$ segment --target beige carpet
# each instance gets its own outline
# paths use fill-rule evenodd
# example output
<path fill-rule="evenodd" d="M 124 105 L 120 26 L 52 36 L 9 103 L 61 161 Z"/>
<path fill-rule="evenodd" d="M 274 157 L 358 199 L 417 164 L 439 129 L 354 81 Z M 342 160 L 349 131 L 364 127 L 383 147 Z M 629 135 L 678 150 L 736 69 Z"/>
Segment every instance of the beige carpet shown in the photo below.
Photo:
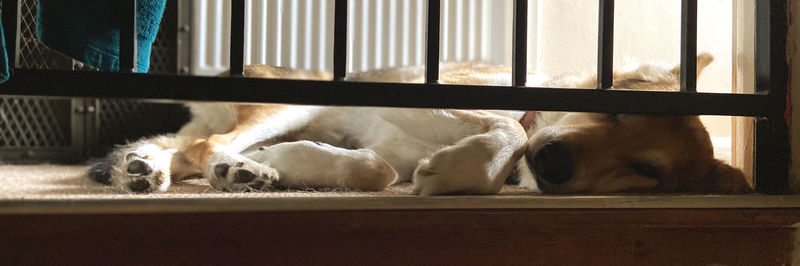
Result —
<path fill-rule="evenodd" d="M 411 188 L 410 184 L 400 184 L 379 192 L 337 191 L 315 191 L 303 190 L 275 191 L 259 193 L 225 193 L 217 192 L 203 180 L 193 180 L 173 185 L 169 191 L 165 193 L 139 195 L 127 194 L 121 194 L 114 192 L 107 186 L 95 183 L 88 179 L 86 172 L 89 166 L 79 165 L 57 165 L 42 164 L 38 165 L 0 165 L 0 200 L 18 200 L 97 199 L 124 199 L 147 198 L 257 198 L 310 197 L 376 197 L 409 195 Z M 517 195 L 533 194 L 532 191 L 514 186 L 505 186 L 500 194 Z"/>

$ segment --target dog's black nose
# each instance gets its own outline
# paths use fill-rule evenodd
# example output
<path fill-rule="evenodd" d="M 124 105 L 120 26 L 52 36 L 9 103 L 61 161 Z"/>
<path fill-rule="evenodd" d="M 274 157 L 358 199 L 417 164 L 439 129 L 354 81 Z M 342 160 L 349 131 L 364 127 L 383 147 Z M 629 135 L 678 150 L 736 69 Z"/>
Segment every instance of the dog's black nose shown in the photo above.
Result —
<path fill-rule="evenodd" d="M 152 171 L 148 165 L 144 162 L 140 160 L 135 160 L 128 165 L 127 172 L 132 174 L 147 175 L 151 173 Z"/>
<path fill-rule="evenodd" d="M 529 164 L 535 175 L 540 178 L 549 183 L 560 184 L 567 182 L 573 177 L 574 169 L 572 155 L 568 147 L 561 142 L 555 141 L 546 143 L 532 158 L 528 157 Z"/>

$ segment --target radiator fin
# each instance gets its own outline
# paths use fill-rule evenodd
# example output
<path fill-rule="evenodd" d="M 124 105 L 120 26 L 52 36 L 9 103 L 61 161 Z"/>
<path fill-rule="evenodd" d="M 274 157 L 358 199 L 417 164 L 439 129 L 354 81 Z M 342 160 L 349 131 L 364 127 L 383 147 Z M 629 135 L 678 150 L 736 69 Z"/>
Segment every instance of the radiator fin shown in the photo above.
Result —
<path fill-rule="evenodd" d="M 334 0 L 246 0 L 245 30 L 245 64 L 265 64 L 304 69 L 332 71 Z M 348 44 L 347 48 L 348 72 L 361 71 L 386 67 L 416 65 L 424 64 L 427 0 L 349 0 L 348 5 Z M 511 0 L 442 0 L 442 42 L 440 46 L 441 60 L 450 61 L 478 60 L 510 65 L 511 49 L 511 20 L 510 16 Z M 194 7 L 194 29 L 192 73 L 196 75 L 216 75 L 227 70 L 229 62 L 230 1 L 220 0 L 196 0 Z"/>

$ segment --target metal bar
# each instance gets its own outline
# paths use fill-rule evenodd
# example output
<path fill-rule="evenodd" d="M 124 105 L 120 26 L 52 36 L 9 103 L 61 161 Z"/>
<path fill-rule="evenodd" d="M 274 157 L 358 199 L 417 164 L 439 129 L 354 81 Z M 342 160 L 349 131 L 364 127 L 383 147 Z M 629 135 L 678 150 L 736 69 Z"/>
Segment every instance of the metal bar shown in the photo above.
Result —
<path fill-rule="evenodd" d="M 613 84 L 613 52 L 614 16 L 614 0 L 601 0 L 599 3 L 598 56 L 597 67 L 597 89 L 610 89 Z"/>
<path fill-rule="evenodd" d="M 119 72 L 136 72 L 137 44 L 137 24 L 136 20 L 137 14 L 137 0 L 124 0 L 120 2 L 120 18 L 119 22 L 120 28 L 119 53 Z"/>
<path fill-rule="evenodd" d="M 244 70 L 244 43 L 245 9 L 245 0 L 232 0 L 231 3 L 230 46 L 230 75 L 234 77 L 243 76 Z"/>
<path fill-rule="evenodd" d="M 787 82 L 786 42 L 787 24 L 785 6 L 786 2 L 779 0 L 756 0 L 755 21 L 755 86 L 757 94 L 764 95 L 770 100 L 769 111 L 765 118 L 757 119 L 755 129 L 755 187 L 758 192 L 765 193 L 783 193 L 788 192 L 789 160 L 789 141 L 788 128 L 786 120 L 787 114 L 786 92 Z"/>
<path fill-rule="evenodd" d="M 680 90 L 683 92 L 696 92 L 697 62 L 697 0 L 682 0 L 681 11 L 681 49 Z"/>
<path fill-rule="evenodd" d="M 348 11 L 347 6 L 348 0 L 335 0 L 334 20 L 335 18 L 334 27 L 333 62 L 334 72 L 334 80 L 344 80 L 346 75 L 347 57 L 347 39 L 348 35 L 347 28 Z"/>
<path fill-rule="evenodd" d="M 20 12 L 18 2 L 17 0 L 2 0 L 2 21 L 7 52 L 8 60 L 8 66 L 12 68 L 17 66 L 15 63 L 18 52 L 19 42 L 18 34 L 19 30 L 19 20 L 18 15 Z"/>
<path fill-rule="evenodd" d="M 173 14 L 177 14 L 177 33 L 175 37 L 176 39 L 176 61 L 177 73 L 181 75 L 189 75 L 191 71 L 191 41 L 194 33 L 191 26 L 192 20 L 193 1 L 167 1 L 167 10 L 173 9 Z"/>
<path fill-rule="evenodd" d="M 764 116 L 773 110 L 773 98 L 766 95 L 637 91 L 615 90 L 594 90 L 559 88 L 540 88 L 500 86 L 478 86 L 439 84 L 413 84 L 358 82 L 290 80 L 246 78 L 200 77 L 161 75 L 151 75 L 23 69 L 16 69 L 15 78 L 0 85 L 0 93 L 15 95 L 39 95 L 54 96 L 151 99 L 280 103 L 323 105 L 407 107 L 438 108 L 486 109 L 628 113 L 671 115 L 709 115 Z"/>
<path fill-rule="evenodd" d="M 426 83 L 431 84 L 438 83 L 439 77 L 439 62 L 440 54 L 439 56 L 440 38 L 440 11 L 441 5 L 440 0 L 428 0 L 426 42 L 426 56 L 425 60 L 426 70 Z"/>
<path fill-rule="evenodd" d="M 527 74 L 527 32 L 528 0 L 515 0 L 514 11 L 514 25 L 512 55 L 513 64 L 512 69 L 513 72 L 512 77 L 512 84 L 515 86 L 525 86 Z"/>

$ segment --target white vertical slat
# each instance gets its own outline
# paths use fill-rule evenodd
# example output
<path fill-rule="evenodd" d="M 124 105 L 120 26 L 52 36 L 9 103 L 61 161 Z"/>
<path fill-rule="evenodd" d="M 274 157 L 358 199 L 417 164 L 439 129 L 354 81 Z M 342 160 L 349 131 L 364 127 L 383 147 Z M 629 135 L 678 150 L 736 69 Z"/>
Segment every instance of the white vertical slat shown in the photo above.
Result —
<path fill-rule="evenodd" d="M 441 21 L 440 23 L 441 27 L 440 32 L 441 35 L 440 40 L 440 56 L 442 60 L 447 61 L 452 60 L 452 56 L 447 52 L 454 51 L 454 46 L 451 46 L 454 44 L 452 35 L 450 34 L 454 34 L 451 26 L 455 23 L 451 19 L 453 18 L 451 10 L 450 0 L 441 0 L 441 13 L 440 17 Z"/>
<path fill-rule="evenodd" d="M 292 43 L 291 35 L 292 25 L 291 16 L 286 15 L 291 12 L 292 0 L 277 0 L 279 4 L 277 16 L 279 20 L 279 34 L 275 36 L 280 46 L 276 51 L 279 58 L 280 59 L 275 62 L 277 66 L 283 66 L 288 67 L 291 63 L 291 59 L 292 55 L 290 51 Z"/>
<path fill-rule="evenodd" d="M 292 12 L 288 15 L 292 16 L 294 28 L 292 32 L 293 36 L 293 51 L 290 53 L 294 56 L 293 61 L 290 67 L 307 69 L 309 67 L 304 64 L 304 59 L 308 53 L 306 51 L 305 46 L 307 41 L 306 28 L 306 19 L 307 15 L 305 15 L 306 7 L 305 9 L 306 1 L 304 0 L 293 0 L 293 5 Z"/>
<path fill-rule="evenodd" d="M 376 59 L 379 51 L 378 46 L 378 41 L 379 35 L 377 35 L 377 20 L 376 16 L 378 3 L 382 1 L 365 0 L 368 4 L 364 10 L 366 14 L 365 15 L 366 37 L 365 35 L 366 43 L 366 47 L 365 56 L 367 63 L 367 67 L 361 70 L 370 70 L 376 68 Z"/>
<path fill-rule="evenodd" d="M 265 64 L 306 69 L 332 70 L 334 0 L 245 0 L 246 9 L 245 20 L 245 63 L 250 64 Z M 349 72 L 396 66 L 424 65 L 427 0 L 350 0 L 348 9 L 348 41 L 347 52 Z M 500 63 L 510 62 L 510 28 L 503 29 L 510 26 L 510 1 L 484 0 L 442 0 L 440 60 L 478 60 Z M 230 2 L 223 0 L 197 0 L 194 10 L 195 23 L 193 73 L 200 75 L 214 75 L 226 70 L 228 65 Z M 535 19 L 530 18 L 530 36 L 534 36 L 538 25 Z M 536 53 L 532 50 L 529 54 L 529 65 L 535 65 Z M 532 1 L 528 6 L 535 10 L 538 1 Z M 529 42 L 529 49 L 535 49 L 535 42 Z"/>
<path fill-rule="evenodd" d="M 360 62 L 361 55 L 355 51 L 361 51 L 361 41 L 355 41 L 361 39 L 356 37 L 360 35 L 360 27 L 356 27 L 356 23 L 360 23 L 361 21 L 360 16 L 356 12 L 360 2 L 359 0 L 349 0 L 348 3 L 348 41 L 347 41 L 349 49 L 348 50 L 348 57 L 347 64 L 348 72 L 353 72 L 356 68 L 356 62 Z"/>
<path fill-rule="evenodd" d="M 483 11 L 481 10 L 483 3 L 490 0 L 476 0 L 475 9 L 476 17 L 475 22 L 476 20 L 476 24 L 473 29 L 475 32 L 475 39 L 474 56 L 472 60 L 482 59 L 483 44 L 482 40 L 484 39 L 484 33 L 482 30 L 483 26 L 486 22 L 486 18 Z"/>
<path fill-rule="evenodd" d="M 466 17 L 468 18 L 468 22 L 467 26 L 468 32 L 468 37 L 466 40 L 467 48 L 468 52 L 464 59 L 467 60 L 476 60 L 476 44 L 477 40 L 476 36 L 479 32 L 476 30 L 476 26 L 479 22 L 481 18 L 476 15 L 477 14 L 476 10 L 477 6 L 477 0 L 469 0 L 468 4 Z"/>
<path fill-rule="evenodd" d="M 210 32 L 213 34 L 209 34 L 210 39 L 208 41 L 212 44 L 212 48 L 210 51 L 214 54 L 211 54 L 210 59 L 210 66 L 215 68 L 219 66 L 222 60 L 221 58 L 222 52 L 222 37 L 223 33 L 221 28 L 222 28 L 222 10 L 221 6 L 224 2 L 217 0 L 213 0 L 213 5 L 209 13 L 209 19 L 211 23 L 211 27 Z"/>
<path fill-rule="evenodd" d="M 457 60 L 463 60 L 464 51 L 463 47 L 464 41 L 464 26 L 465 22 L 464 17 L 464 7 L 463 9 L 464 0 L 455 1 L 454 11 L 455 15 L 455 39 L 453 40 L 455 44 L 454 59 Z"/>
<path fill-rule="evenodd" d="M 427 24 L 427 16 L 423 15 L 427 13 L 427 1 L 417 0 L 417 7 L 416 11 L 417 17 L 416 38 L 416 42 L 415 46 L 417 47 L 416 56 L 416 60 L 413 65 L 424 65 L 425 43 L 425 39 L 424 35 L 425 31 L 425 27 Z"/>
<path fill-rule="evenodd" d="M 254 32 L 257 32 L 258 36 L 255 40 L 259 40 L 253 49 L 257 51 L 258 57 L 256 61 L 261 64 L 267 64 L 267 44 L 268 36 L 267 34 L 268 30 L 267 19 L 268 15 L 267 8 L 267 1 L 259 0 L 257 7 L 253 7 L 253 12 L 258 14 L 257 26 Z"/>
<path fill-rule="evenodd" d="M 229 52 L 230 46 L 230 9 L 231 7 L 230 2 L 226 1 L 217 0 L 216 5 L 215 14 L 217 23 L 215 25 L 217 34 L 215 39 L 216 45 L 220 49 L 215 49 L 218 55 L 213 65 L 216 68 L 223 68 L 228 66 L 230 58 Z"/>
<path fill-rule="evenodd" d="M 386 34 L 387 38 L 387 42 L 388 50 L 386 54 L 387 56 L 387 64 L 392 67 L 397 66 L 397 38 L 400 33 L 398 24 L 398 17 L 399 6 L 397 0 L 390 0 L 389 4 L 386 8 L 389 14 L 388 17 L 387 30 L 388 34 Z"/>
<path fill-rule="evenodd" d="M 378 66 L 383 66 L 385 60 L 383 60 L 383 56 L 385 53 L 383 37 L 385 32 L 383 28 L 384 21 L 383 2 L 385 1 L 375 1 L 373 7 L 370 11 L 370 24 L 372 28 L 371 32 L 372 34 L 372 38 L 370 38 L 373 42 L 371 46 L 373 48 L 370 55 L 374 58 L 374 63 L 371 68 Z"/>
<path fill-rule="evenodd" d="M 266 35 L 264 38 L 266 44 L 265 51 L 266 57 L 265 64 L 274 64 L 279 60 L 278 53 L 278 40 L 276 36 L 278 36 L 278 28 L 280 19 L 278 15 L 277 1 L 267 1 L 265 7 L 263 11 L 266 15 Z"/>
<path fill-rule="evenodd" d="M 314 5 L 311 0 L 306 0 L 303 2 L 304 6 L 304 11 L 300 17 L 304 22 L 304 27 L 303 34 L 305 39 L 302 43 L 305 50 L 301 58 L 303 62 L 301 68 L 307 69 L 311 69 L 314 57 L 312 53 L 312 46 L 319 46 L 319 44 L 311 44 L 315 42 L 314 41 L 312 33 L 314 33 L 313 21 L 315 17 L 313 7 Z"/>
<path fill-rule="evenodd" d="M 490 25 L 491 21 L 490 16 L 490 3 L 493 0 L 483 0 L 481 4 L 481 17 L 486 18 L 480 26 L 480 30 L 483 34 L 480 40 L 480 47 L 481 45 L 480 54 L 481 59 L 489 58 L 490 54 L 491 40 L 492 35 L 489 30 L 491 29 Z"/>
<path fill-rule="evenodd" d="M 244 48 L 244 56 L 243 61 L 244 65 L 253 64 L 252 60 L 250 60 L 253 55 L 252 51 L 253 45 L 252 46 L 253 38 L 255 35 L 253 32 L 253 12 L 247 12 L 253 9 L 253 0 L 245 0 L 245 10 L 244 41 L 243 40 Z"/>
<path fill-rule="evenodd" d="M 282 48 L 285 47 L 284 40 L 287 40 L 289 38 L 282 38 L 285 26 L 285 21 L 284 16 L 280 16 L 283 12 L 284 8 L 284 0 L 276 0 L 275 11 L 270 13 L 275 17 L 275 31 L 273 40 L 275 44 L 275 48 L 274 49 L 275 53 L 275 57 L 274 61 L 276 66 L 282 65 L 281 63 L 284 59 L 283 52 Z"/>
<path fill-rule="evenodd" d="M 361 48 L 359 52 L 361 59 L 359 62 L 360 64 L 359 71 L 364 71 L 369 69 L 369 59 L 370 37 L 369 35 L 370 31 L 369 24 L 370 26 L 369 14 L 370 0 L 362 0 L 358 16 L 360 17 L 361 21 L 356 26 L 360 28 L 360 38 Z"/>
<path fill-rule="evenodd" d="M 401 60 L 401 65 L 405 66 L 409 64 L 410 52 L 410 38 L 411 34 L 409 29 L 411 24 L 410 13 L 411 0 L 401 0 L 402 4 L 402 11 L 401 9 L 402 19 L 401 27 L 402 29 L 402 37 L 400 42 L 402 43 L 402 52 L 400 56 Z"/>
<path fill-rule="evenodd" d="M 538 60 L 540 52 L 540 46 L 538 42 L 539 30 L 541 18 L 538 14 L 539 10 L 540 1 L 536 0 L 529 0 L 528 7 L 528 28 L 527 67 L 529 71 L 540 71 L 539 66 Z"/>
<path fill-rule="evenodd" d="M 322 70 L 327 70 L 332 71 L 333 67 L 333 39 L 334 23 L 335 19 L 334 12 L 335 4 L 334 0 L 325 0 L 325 20 L 321 20 L 322 25 L 320 26 L 325 28 L 323 32 L 325 35 L 325 47 L 321 51 L 320 55 L 321 59 L 320 61 L 325 63 L 319 68 Z"/>
<path fill-rule="evenodd" d="M 192 54 L 195 60 L 193 61 L 192 74 L 198 75 L 198 72 L 207 68 L 205 63 L 207 60 L 207 51 L 210 51 L 207 45 L 208 43 L 206 38 L 208 31 L 206 25 L 201 23 L 208 21 L 207 10 L 208 4 L 206 0 L 198 0 L 195 6 L 194 4 L 193 9 L 194 17 L 198 19 L 193 22 L 194 26 L 195 32 L 192 36 L 193 36 Z"/>
<path fill-rule="evenodd" d="M 295 68 L 297 67 L 298 47 L 298 37 L 299 33 L 298 16 L 297 16 L 299 1 L 295 0 L 290 0 L 288 4 L 290 5 L 288 13 L 283 13 L 284 16 L 287 16 L 290 24 L 289 33 L 289 43 L 287 53 L 289 55 L 289 59 L 288 63 L 282 65 L 288 67 Z"/>

